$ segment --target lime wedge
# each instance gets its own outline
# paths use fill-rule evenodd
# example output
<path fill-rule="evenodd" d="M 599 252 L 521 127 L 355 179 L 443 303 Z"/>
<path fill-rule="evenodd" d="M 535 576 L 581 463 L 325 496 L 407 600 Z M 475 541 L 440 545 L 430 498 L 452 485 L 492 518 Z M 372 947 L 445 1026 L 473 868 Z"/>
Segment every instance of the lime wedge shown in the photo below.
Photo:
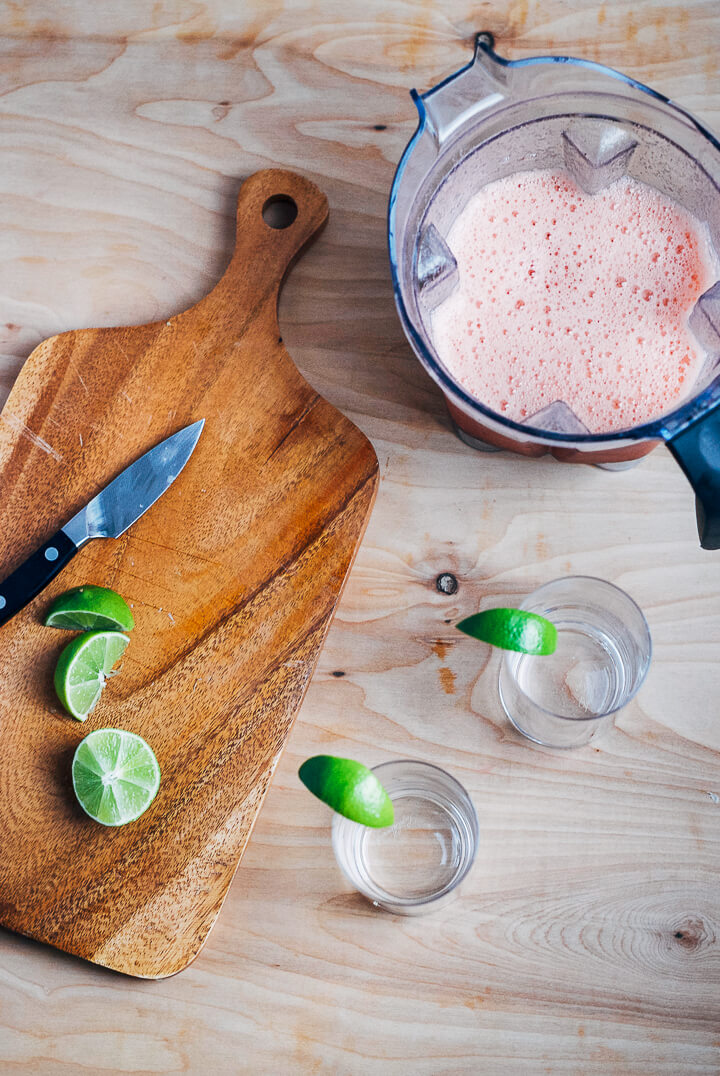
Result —
<path fill-rule="evenodd" d="M 71 715 L 83 722 L 98 702 L 106 681 L 113 667 L 122 655 L 130 639 L 118 631 L 97 631 L 84 633 L 73 639 L 60 654 L 54 676 L 55 688 L 60 702 Z"/>
<path fill-rule="evenodd" d="M 554 624 L 542 616 L 522 610 L 506 608 L 495 608 L 469 616 L 456 625 L 459 630 L 472 637 L 500 648 L 535 655 L 549 655 L 555 651 L 557 644 L 557 630 Z"/>
<path fill-rule="evenodd" d="M 360 824 L 378 828 L 392 825 L 394 820 L 393 804 L 381 782 L 369 768 L 356 761 L 325 755 L 319 755 L 306 760 L 301 766 L 298 772 L 300 779 L 312 793 L 338 813 Z"/>
<path fill-rule="evenodd" d="M 72 761 L 72 778 L 74 791 L 82 808 L 92 819 L 106 826 L 121 826 L 141 816 L 155 798 L 160 784 L 160 768 L 152 749 L 138 734 L 120 729 L 106 728 L 91 732 L 78 745 Z"/>
<path fill-rule="evenodd" d="M 100 630 L 107 631 L 130 631 L 134 626 L 134 619 L 130 609 L 125 600 L 117 593 L 111 589 L 94 585 L 85 585 L 70 590 L 57 597 L 51 606 L 45 620 L 45 626 L 82 631 Z"/>

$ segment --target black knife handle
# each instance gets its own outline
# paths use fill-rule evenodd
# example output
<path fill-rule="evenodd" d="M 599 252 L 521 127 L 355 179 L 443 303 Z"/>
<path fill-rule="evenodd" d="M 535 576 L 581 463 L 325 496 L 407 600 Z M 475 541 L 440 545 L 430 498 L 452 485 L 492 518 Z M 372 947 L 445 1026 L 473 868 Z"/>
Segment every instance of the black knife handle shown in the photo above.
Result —
<path fill-rule="evenodd" d="M 0 583 L 0 626 L 10 619 L 41 592 L 72 558 L 79 549 L 61 528 L 8 577 Z"/>

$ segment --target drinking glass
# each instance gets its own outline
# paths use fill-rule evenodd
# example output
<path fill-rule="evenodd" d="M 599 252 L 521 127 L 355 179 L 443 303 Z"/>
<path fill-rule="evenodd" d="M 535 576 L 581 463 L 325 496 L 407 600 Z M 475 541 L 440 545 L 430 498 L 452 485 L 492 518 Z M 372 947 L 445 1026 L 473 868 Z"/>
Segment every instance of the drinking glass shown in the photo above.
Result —
<path fill-rule="evenodd" d="M 397 760 L 376 766 L 373 770 L 393 801 L 395 820 L 391 827 L 373 828 L 358 824 L 338 814 L 334 816 L 332 834 L 333 849 L 339 866 L 352 885 L 375 905 L 396 914 L 419 915 L 442 907 L 452 899 L 473 863 L 478 845 L 478 822 L 476 810 L 466 790 L 456 779 L 439 767 L 419 761 Z"/>
<path fill-rule="evenodd" d="M 625 592 L 607 581 L 587 576 L 571 576 L 552 581 L 530 594 L 521 605 L 522 609 L 544 616 L 555 624 L 558 632 L 557 649 L 552 655 L 539 656 L 507 651 L 503 658 L 499 679 L 500 698 L 505 712 L 516 729 L 534 742 L 552 747 L 566 748 L 584 745 L 602 728 L 612 723 L 614 715 L 633 698 L 645 678 L 651 660 L 651 639 L 646 619 L 638 606 Z"/>

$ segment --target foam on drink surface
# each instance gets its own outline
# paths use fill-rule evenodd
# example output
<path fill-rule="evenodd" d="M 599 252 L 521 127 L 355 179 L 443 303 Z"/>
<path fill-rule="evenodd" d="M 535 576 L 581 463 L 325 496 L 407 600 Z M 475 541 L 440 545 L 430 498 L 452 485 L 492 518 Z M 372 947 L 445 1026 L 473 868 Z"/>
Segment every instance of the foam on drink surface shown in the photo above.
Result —
<path fill-rule="evenodd" d="M 669 411 L 689 393 L 699 372 L 703 356 L 686 323 L 696 299 L 716 281 L 716 264 L 705 225 L 648 186 L 626 177 L 594 195 L 587 195 L 564 174 L 538 171 L 515 174 L 485 186 L 472 197 L 452 225 L 446 240 L 458 263 L 459 286 L 432 314 L 432 335 L 437 354 L 455 380 L 480 402 L 520 423 L 557 400 L 563 400 L 592 433 L 632 427 Z"/>

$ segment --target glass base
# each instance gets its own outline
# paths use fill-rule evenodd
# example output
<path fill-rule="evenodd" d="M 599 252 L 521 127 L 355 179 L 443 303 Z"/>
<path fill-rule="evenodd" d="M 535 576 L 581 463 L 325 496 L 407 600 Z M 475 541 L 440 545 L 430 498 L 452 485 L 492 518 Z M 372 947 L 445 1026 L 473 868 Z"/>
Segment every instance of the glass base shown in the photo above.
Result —
<path fill-rule="evenodd" d="M 395 821 L 391 827 L 373 828 L 359 825 L 337 814 L 333 821 L 333 847 L 338 864 L 352 885 L 376 906 L 397 914 L 416 915 L 435 910 L 455 898 L 458 886 L 472 865 L 477 847 L 478 833 L 477 815 L 467 792 L 455 779 L 438 767 L 420 762 L 401 760 L 377 766 L 374 770 L 389 794 L 395 810 Z"/>
<path fill-rule="evenodd" d="M 511 710 L 503 689 L 503 676 L 501 671 L 498 685 L 501 704 L 512 727 L 525 738 L 536 744 L 556 750 L 568 750 L 586 745 L 605 729 L 614 724 L 614 715 L 604 716 L 588 722 L 570 722 L 558 732 L 555 721 L 551 718 L 544 728 L 542 717 L 534 733 L 521 725 L 521 719 L 515 716 Z"/>

